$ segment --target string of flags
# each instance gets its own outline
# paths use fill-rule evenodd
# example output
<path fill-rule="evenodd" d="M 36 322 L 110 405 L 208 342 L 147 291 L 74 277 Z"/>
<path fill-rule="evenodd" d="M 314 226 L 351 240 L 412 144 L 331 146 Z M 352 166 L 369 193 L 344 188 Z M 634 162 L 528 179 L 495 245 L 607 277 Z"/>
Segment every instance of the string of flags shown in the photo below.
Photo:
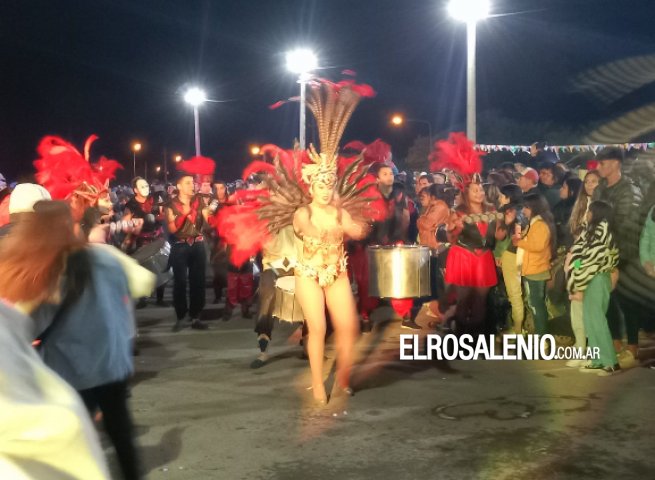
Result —
<path fill-rule="evenodd" d="M 570 152 L 583 152 L 590 151 L 596 153 L 606 147 L 617 147 L 622 148 L 627 151 L 634 150 L 651 150 L 655 149 L 655 142 L 642 142 L 640 143 L 606 144 L 574 145 L 558 145 L 548 146 L 545 150 L 561 153 Z M 501 145 L 477 144 L 474 148 L 486 152 L 491 152 L 508 151 L 514 154 L 521 152 L 530 152 L 530 145 Z"/>

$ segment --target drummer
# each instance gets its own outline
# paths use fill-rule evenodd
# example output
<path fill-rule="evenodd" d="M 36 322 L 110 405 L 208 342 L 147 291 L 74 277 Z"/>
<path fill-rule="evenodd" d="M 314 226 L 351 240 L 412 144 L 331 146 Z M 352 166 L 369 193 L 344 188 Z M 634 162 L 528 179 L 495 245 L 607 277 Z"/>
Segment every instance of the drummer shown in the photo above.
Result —
<path fill-rule="evenodd" d="M 369 314 L 378 306 L 378 299 L 368 296 L 368 284 L 369 270 L 366 247 L 370 245 L 389 245 L 402 244 L 407 242 L 410 215 L 406 196 L 402 189 L 394 184 L 394 173 L 390 164 L 380 162 L 372 165 L 370 171 L 376 178 L 378 188 L 385 201 L 388 213 L 386 219 L 380 222 L 375 222 L 367 239 L 362 242 L 355 242 L 353 251 L 350 257 L 351 270 L 358 287 L 358 308 L 362 319 L 361 332 L 370 332 L 372 327 Z M 392 299 L 391 303 L 394 310 L 402 319 L 402 328 L 417 330 L 422 328 L 411 319 L 412 299 Z"/>
<path fill-rule="evenodd" d="M 296 252 L 293 227 L 287 226 L 279 231 L 271 241 L 263 246 L 263 257 L 262 261 L 263 269 L 260 276 L 259 291 L 259 309 L 256 324 L 254 329 L 258 336 L 257 339 L 261 354 L 251 363 L 251 368 L 260 368 L 265 365 L 268 359 L 267 349 L 271 339 L 274 320 L 273 315 L 275 304 L 275 292 L 277 280 L 281 277 L 294 275 L 294 268 L 296 264 Z"/>
<path fill-rule="evenodd" d="M 134 233 L 127 235 L 123 243 L 122 248 L 127 254 L 132 254 L 140 248 L 164 237 L 164 231 L 163 227 L 164 215 L 163 206 L 155 202 L 154 198 L 150 192 L 150 188 L 147 181 L 141 177 L 135 177 L 131 182 L 134 195 L 127 203 L 125 207 L 122 219 L 128 221 L 135 219 L 143 219 L 143 225 L 139 233 Z M 156 305 L 163 307 L 170 306 L 163 300 L 165 284 L 160 286 L 156 290 Z M 137 308 L 141 308 L 146 306 L 146 299 L 142 298 L 137 304 Z"/>

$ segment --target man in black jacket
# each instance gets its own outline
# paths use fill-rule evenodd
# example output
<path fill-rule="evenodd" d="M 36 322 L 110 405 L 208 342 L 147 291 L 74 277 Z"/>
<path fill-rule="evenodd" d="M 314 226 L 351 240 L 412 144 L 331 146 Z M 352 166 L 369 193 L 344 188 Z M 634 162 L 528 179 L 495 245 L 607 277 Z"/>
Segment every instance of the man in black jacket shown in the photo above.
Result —
<path fill-rule="evenodd" d="M 653 305 L 655 301 L 655 280 L 647 275 L 639 261 L 639 239 L 645 218 L 642 206 L 642 194 L 638 187 L 622 174 L 622 164 L 624 160 L 624 152 L 621 148 L 609 147 L 602 150 L 597 157 L 599 164 L 598 170 L 602 180 L 594 194 L 594 200 L 605 200 L 613 206 L 613 225 L 620 258 L 618 285 L 611 298 L 607 316 L 610 329 L 618 352 L 622 349 L 621 313 L 623 315 L 627 337 L 627 351 L 618 355 L 623 367 L 634 365 L 638 352 L 638 333 L 643 316 L 653 311 Z"/>

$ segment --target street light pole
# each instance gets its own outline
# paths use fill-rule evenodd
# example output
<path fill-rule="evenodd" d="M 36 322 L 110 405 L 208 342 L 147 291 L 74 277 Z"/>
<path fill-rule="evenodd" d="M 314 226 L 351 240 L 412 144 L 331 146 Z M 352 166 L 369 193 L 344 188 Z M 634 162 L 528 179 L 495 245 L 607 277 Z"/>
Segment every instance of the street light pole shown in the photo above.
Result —
<path fill-rule="evenodd" d="M 306 147 L 306 83 L 302 73 L 299 78 L 300 88 L 300 104 L 299 127 L 299 146 L 301 151 L 304 151 Z"/>
<path fill-rule="evenodd" d="M 298 49 L 287 53 L 286 57 L 287 67 L 289 71 L 298 74 L 298 83 L 300 83 L 300 99 L 299 122 L 299 148 L 303 151 L 306 147 L 306 86 L 309 79 L 311 79 L 311 72 L 317 68 L 317 58 L 311 50 L 305 49 Z"/>
<path fill-rule="evenodd" d="M 406 122 L 422 123 L 428 126 L 429 138 L 429 143 L 431 149 L 432 147 L 432 141 L 433 137 L 432 130 L 432 125 L 430 121 L 410 118 L 405 118 L 401 115 L 397 114 L 391 118 L 391 123 L 394 125 L 399 126 Z"/>
<path fill-rule="evenodd" d="M 196 105 L 195 104 L 193 109 L 194 113 L 195 137 L 195 148 L 196 156 L 201 156 L 200 143 L 199 117 L 198 106 Z"/>
<path fill-rule="evenodd" d="M 207 100 L 206 96 L 204 91 L 196 87 L 192 87 L 184 94 L 184 100 L 193 107 L 194 118 L 195 144 L 195 148 L 196 156 L 201 156 L 200 141 L 199 116 L 199 106 Z"/>
<path fill-rule="evenodd" d="M 450 0 L 448 7 L 451 16 L 466 23 L 467 33 L 467 120 L 467 137 L 475 143 L 477 142 L 476 119 L 476 30 L 477 22 L 489 16 L 490 4 L 490 0 Z"/>
<path fill-rule="evenodd" d="M 476 21 L 468 21 L 467 24 L 467 130 L 467 136 L 475 145 L 477 136 L 476 127 Z"/>
<path fill-rule="evenodd" d="M 133 178 L 137 177 L 136 176 L 136 153 L 140 151 L 142 147 L 141 143 L 137 142 L 132 145 L 133 155 Z"/>

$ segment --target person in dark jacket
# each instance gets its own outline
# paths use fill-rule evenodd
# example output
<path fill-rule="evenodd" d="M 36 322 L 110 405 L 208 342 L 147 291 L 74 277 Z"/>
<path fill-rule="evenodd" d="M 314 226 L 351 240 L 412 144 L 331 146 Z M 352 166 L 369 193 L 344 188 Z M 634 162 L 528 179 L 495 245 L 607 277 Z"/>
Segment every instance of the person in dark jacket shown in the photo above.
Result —
<path fill-rule="evenodd" d="M 622 350 L 622 317 L 624 318 L 627 337 L 627 350 L 619 353 L 619 360 L 623 368 L 635 365 L 638 354 L 638 333 L 640 325 L 646 316 L 655 313 L 655 279 L 648 275 L 639 261 L 639 238 L 648 211 L 642 207 L 642 194 L 639 188 L 622 173 L 622 165 L 624 161 L 624 153 L 622 149 L 614 147 L 608 147 L 599 152 L 597 159 L 599 163 L 598 171 L 602 179 L 594 194 L 593 200 L 604 200 L 612 205 L 616 236 L 616 241 L 619 251 L 619 276 L 617 288 L 612 294 L 607 317 L 617 351 Z"/>

